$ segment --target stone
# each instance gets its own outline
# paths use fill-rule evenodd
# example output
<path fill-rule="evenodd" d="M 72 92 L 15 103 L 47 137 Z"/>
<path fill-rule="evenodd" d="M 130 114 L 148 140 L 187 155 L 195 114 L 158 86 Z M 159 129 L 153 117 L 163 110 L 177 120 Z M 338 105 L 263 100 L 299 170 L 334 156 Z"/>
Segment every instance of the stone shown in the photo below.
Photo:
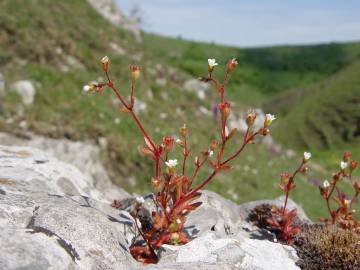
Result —
<path fill-rule="evenodd" d="M 32 104 L 34 101 L 36 90 L 32 82 L 28 80 L 22 80 L 18 81 L 13 84 L 11 89 L 17 93 L 21 98 L 23 103 L 24 104 L 28 106 Z"/>
<path fill-rule="evenodd" d="M 71 165 L 46 152 L 26 146 L 8 146 L 0 145 L 0 231 L 1 251 L 0 269 L 124 269 L 131 270 L 144 269 L 143 265 L 135 261 L 129 252 L 129 248 L 135 236 L 134 221 L 127 211 L 112 208 L 108 201 L 107 189 L 97 188 L 103 185 L 94 185 L 94 178 L 84 170 L 84 175 L 81 168 L 87 167 L 75 157 L 77 152 L 80 156 L 88 152 L 81 153 L 81 148 L 90 147 L 83 143 L 65 142 L 36 137 L 29 139 L 28 144 L 48 145 L 49 152 L 58 153 L 70 161 L 73 154 Z M 252 207 L 264 202 L 280 204 L 283 198 L 272 201 L 251 202 L 246 204 L 238 205 L 211 191 L 203 191 L 200 199 L 203 203 L 200 208 L 189 214 L 186 230 L 194 240 L 183 246 L 164 245 L 160 253 L 159 264 L 146 266 L 146 269 L 177 269 L 190 270 L 195 269 L 255 269 L 259 270 L 276 269 L 292 270 L 299 269 L 296 265 L 297 258 L 295 250 L 291 247 L 270 241 L 261 234 L 259 230 L 247 221 L 247 216 Z M 116 199 L 130 202 L 128 209 L 135 200 L 124 191 Z M 1 142 L 6 140 L 21 143 L 21 139 L 10 138 L 0 133 Z M 289 201 L 289 208 L 297 207 L 305 220 L 306 216 L 294 202 Z M 151 208 L 151 196 L 145 196 L 147 205 Z M 64 151 L 65 146 L 73 149 Z M 72 164 L 78 164 L 77 169 Z"/>
<path fill-rule="evenodd" d="M 29 133 L 26 134 L 27 139 L 19 138 L 9 134 L 0 132 L 0 140 L 2 144 L 7 145 L 29 146 L 43 150 L 50 156 L 54 156 L 64 162 L 72 164 L 79 170 L 85 178 L 87 183 L 95 189 L 100 191 L 103 200 L 109 203 L 114 199 L 126 197 L 130 195 L 122 189 L 112 184 L 112 183 L 100 159 L 100 153 L 101 149 L 96 145 L 89 142 L 76 142 L 65 139 L 53 139 L 40 136 Z"/>
<path fill-rule="evenodd" d="M 192 92 L 196 94 L 198 98 L 202 100 L 205 99 L 206 92 L 209 88 L 209 84 L 202 82 L 196 79 L 190 79 L 184 82 L 184 89 L 190 92 Z"/>
<path fill-rule="evenodd" d="M 76 265 L 68 255 L 66 251 L 58 244 L 56 238 L 50 238 L 44 234 L 30 234 L 27 229 L 19 228 L 1 228 L 2 232 L 0 235 L 0 251 L 2 255 L 0 261 L 0 269 L 40 269 L 38 270 L 47 269 L 76 269 Z"/>
<path fill-rule="evenodd" d="M 120 56 L 122 56 L 126 54 L 125 48 L 124 50 L 120 45 L 116 44 L 118 43 L 111 42 L 110 41 L 109 46 L 114 53 Z"/>
<path fill-rule="evenodd" d="M 3 74 L 1 72 L 0 74 L 0 97 L 5 95 L 5 79 Z"/>
<path fill-rule="evenodd" d="M 79 60 L 75 57 L 71 55 L 64 55 L 63 57 L 66 64 L 66 66 L 68 66 L 74 69 L 81 70 L 86 70 L 86 68 L 84 64 Z"/>
<path fill-rule="evenodd" d="M 30 269 L 68 268 L 81 269 L 119 269 L 125 265 L 133 263 L 133 259 L 127 249 L 129 240 L 126 235 L 132 235 L 132 220 L 126 212 L 121 212 L 111 207 L 109 203 L 101 202 L 102 197 L 89 180 L 76 168 L 69 164 L 60 161 L 37 149 L 26 147 L 20 147 L 0 146 L 0 178 L 1 182 L 0 205 L 0 215 L 1 243 L 10 243 L 1 247 L 2 257 L 0 264 L 0 269 L 13 269 L 22 267 Z M 8 237 L 13 233 L 17 233 L 12 237 Z"/>
<path fill-rule="evenodd" d="M 142 41 L 141 33 L 139 25 L 138 20 L 127 17 L 123 14 L 115 0 L 87 0 L 95 10 L 107 20 L 114 25 L 128 31 L 133 34 L 133 35 L 138 42 Z"/>

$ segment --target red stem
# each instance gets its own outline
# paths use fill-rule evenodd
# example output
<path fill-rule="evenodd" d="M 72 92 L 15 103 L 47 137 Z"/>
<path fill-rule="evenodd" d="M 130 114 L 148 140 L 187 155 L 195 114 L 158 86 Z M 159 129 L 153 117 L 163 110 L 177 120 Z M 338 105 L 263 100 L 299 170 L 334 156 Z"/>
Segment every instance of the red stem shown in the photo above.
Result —
<path fill-rule="evenodd" d="M 304 161 L 302 161 L 301 165 L 297 168 L 295 172 L 290 176 L 289 181 L 287 185 L 287 190 L 286 192 L 284 204 L 282 208 L 282 212 L 284 215 L 287 206 L 290 190 L 291 185 L 294 181 L 295 176 L 300 172 L 304 164 Z"/>
<path fill-rule="evenodd" d="M 244 140 L 242 145 L 241 146 L 235 153 L 223 162 L 222 161 L 221 165 L 224 165 L 232 160 L 238 156 L 244 149 L 247 144 L 254 139 L 254 137 L 260 133 L 260 131 L 258 131 L 254 133 L 249 137 L 248 138 L 249 129 L 250 128 L 248 128 L 244 136 Z"/>
<path fill-rule="evenodd" d="M 161 173 L 160 162 L 160 155 L 158 150 L 155 144 L 142 125 L 133 110 L 134 101 L 133 97 L 134 89 L 134 83 L 132 83 L 131 96 L 131 105 L 129 106 L 125 100 L 124 100 L 119 92 L 110 78 L 110 77 L 107 70 L 105 72 L 108 82 L 108 87 L 110 87 L 113 91 L 117 97 L 126 109 L 128 110 L 136 124 L 145 138 L 147 139 L 153 149 L 150 150 L 154 153 L 156 166 L 155 170 L 156 172 L 156 177 L 159 177 Z"/>
<path fill-rule="evenodd" d="M 331 189 L 326 198 L 326 202 L 327 208 L 332 219 L 332 224 L 336 223 L 335 222 L 335 216 L 332 211 L 331 208 L 330 203 L 330 199 L 332 195 L 332 194 L 336 188 L 336 185 L 339 180 L 340 180 L 342 173 L 343 172 L 339 172 L 333 176 L 334 183 L 331 188 Z"/>
<path fill-rule="evenodd" d="M 183 176 L 185 174 L 186 160 L 188 155 L 187 142 L 186 135 L 184 138 L 184 145 L 183 152 L 184 150 L 183 154 L 184 158 L 183 157 L 182 172 Z"/>

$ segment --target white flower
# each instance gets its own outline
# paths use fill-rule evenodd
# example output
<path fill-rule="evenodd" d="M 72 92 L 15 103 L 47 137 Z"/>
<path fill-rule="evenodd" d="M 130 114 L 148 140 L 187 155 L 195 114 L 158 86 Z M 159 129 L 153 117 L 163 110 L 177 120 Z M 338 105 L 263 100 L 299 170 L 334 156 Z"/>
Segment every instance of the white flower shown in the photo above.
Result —
<path fill-rule="evenodd" d="M 211 149 L 209 152 L 209 157 L 212 157 L 214 153 Z"/>
<path fill-rule="evenodd" d="M 89 92 L 91 89 L 92 88 L 88 85 L 84 85 L 83 88 L 84 93 L 85 92 Z"/>
<path fill-rule="evenodd" d="M 264 123 L 266 127 L 270 126 L 271 124 L 276 118 L 274 115 L 270 114 L 266 114 L 265 117 L 265 121 Z"/>
<path fill-rule="evenodd" d="M 236 64 L 237 66 L 238 63 L 236 58 L 234 58 L 230 61 L 232 64 Z"/>
<path fill-rule="evenodd" d="M 345 205 L 349 206 L 351 204 L 351 200 L 345 199 L 344 201 Z"/>
<path fill-rule="evenodd" d="M 178 144 L 181 144 L 182 143 L 181 139 L 176 139 L 176 141 L 174 141 Z"/>
<path fill-rule="evenodd" d="M 308 162 L 306 161 L 310 160 L 311 156 L 312 156 L 310 152 L 304 152 L 303 157 L 305 162 Z"/>
<path fill-rule="evenodd" d="M 138 204 L 143 204 L 145 201 L 143 197 L 136 197 L 136 199 L 135 199 Z"/>
<path fill-rule="evenodd" d="M 178 163 L 177 159 L 173 159 L 175 160 L 171 160 L 165 161 L 166 166 L 170 168 L 172 168 L 176 167 Z"/>
<path fill-rule="evenodd" d="M 208 64 L 210 68 L 213 68 L 218 65 L 218 62 L 217 64 L 215 59 L 208 59 Z"/>
<path fill-rule="evenodd" d="M 341 161 L 340 164 L 341 169 L 344 170 L 348 167 L 348 163 L 343 161 Z"/>
<path fill-rule="evenodd" d="M 176 223 L 179 224 L 181 224 L 181 220 L 178 218 L 177 220 L 176 218 Z"/>
<path fill-rule="evenodd" d="M 328 180 L 325 180 L 323 183 L 323 187 L 325 188 L 329 188 L 330 186 L 330 182 L 329 184 Z"/>
<path fill-rule="evenodd" d="M 109 63 L 109 57 L 108 56 L 104 56 L 101 60 L 102 65 L 103 64 L 105 64 Z"/>

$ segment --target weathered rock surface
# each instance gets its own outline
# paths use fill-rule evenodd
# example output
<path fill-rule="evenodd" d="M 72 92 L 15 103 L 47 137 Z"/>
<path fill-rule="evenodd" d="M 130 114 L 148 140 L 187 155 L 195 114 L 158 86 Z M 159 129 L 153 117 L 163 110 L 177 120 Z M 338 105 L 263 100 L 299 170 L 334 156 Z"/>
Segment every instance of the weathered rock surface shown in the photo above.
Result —
<path fill-rule="evenodd" d="M 209 88 L 209 84 L 202 82 L 197 79 L 190 79 L 184 82 L 184 89 L 188 91 L 196 93 L 197 97 L 202 100 L 205 99 L 206 93 L 206 92 Z"/>
<path fill-rule="evenodd" d="M 27 134 L 27 139 L 21 138 L 5 133 L 0 133 L 0 143 L 4 145 L 30 146 L 31 147 L 40 149 L 62 161 L 73 165 L 81 171 L 86 180 L 92 187 L 100 192 L 102 198 L 108 202 L 110 202 L 115 198 L 122 198 L 130 195 L 123 190 L 113 185 L 107 173 L 100 160 L 100 147 L 97 146 L 89 142 L 76 142 L 65 139 L 53 139 L 35 135 L 30 133 Z"/>
<path fill-rule="evenodd" d="M 3 96 L 4 96 L 5 92 L 5 79 L 2 73 L 0 71 L 0 97 Z"/>
<path fill-rule="evenodd" d="M 28 80 L 21 80 L 14 83 L 11 88 L 13 90 L 21 97 L 22 101 L 25 105 L 31 105 L 34 101 L 35 96 L 36 92 L 35 88 L 32 82 Z"/>
<path fill-rule="evenodd" d="M 133 260 L 128 250 L 134 235 L 132 220 L 127 212 L 111 208 L 102 190 L 95 187 L 92 177 L 84 175 L 78 168 L 57 159 L 45 152 L 29 147 L 19 146 L 15 147 L 0 145 L 0 232 L 0 269 L 144 269 L 295 269 L 299 269 L 295 264 L 297 257 L 295 251 L 290 247 L 269 241 L 265 235 L 246 221 L 246 213 L 252 204 L 238 205 L 212 192 L 205 191 L 202 196 L 203 205 L 190 215 L 187 229 L 190 234 L 194 236 L 194 240 L 183 246 L 165 246 L 161 254 L 161 259 L 158 265 L 144 266 Z M 126 192 L 119 192 L 117 199 L 129 197 Z"/>
<path fill-rule="evenodd" d="M 113 24 L 128 31 L 132 33 L 136 39 L 136 40 L 140 42 L 142 40 L 141 33 L 138 22 L 136 20 L 126 17 L 120 9 L 117 4 L 115 0 L 87 0 L 102 16 Z"/>

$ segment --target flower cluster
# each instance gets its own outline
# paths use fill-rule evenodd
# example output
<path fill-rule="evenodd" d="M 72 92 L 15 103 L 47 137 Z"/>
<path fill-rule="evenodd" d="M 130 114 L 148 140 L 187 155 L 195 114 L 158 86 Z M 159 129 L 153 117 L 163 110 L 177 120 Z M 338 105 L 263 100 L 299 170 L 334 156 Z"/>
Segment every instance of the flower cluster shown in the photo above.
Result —
<path fill-rule="evenodd" d="M 322 186 L 319 186 L 320 193 L 324 200 L 325 200 L 328 212 L 329 212 L 330 218 L 322 218 L 321 220 L 329 224 L 335 224 L 339 226 L 344 229 L 350 229 L 360 233 L 360 221 L 354 219 L 353 213 L 354 215 L 355 210 L 352 210 L 352 206 L 359 196 L 360 192 L 360 183 L 352 178 L 352 174 L 355 169 L 357 169 L 358 165 L 357 161 L 351 159 L 351 152 L 344 152 L 343 158 L 340 162 L 340 169 L 336 172 L 332 174 L 332 178 L 330 182 L 328 180 L 324 180 Z M 353 188 L 354 192 L 353 197 L 347 197 L 345 193 L 341 192 L 337 185 L 347 179 Z M 332 199 L 335 203 L 335 206 L 331 204 Z"/>
<path fill-rule="evenodd" d="M 136 66 L 130 66 L 131 89 L 129 102 L 124 98 L 110 77 L 110 59 L 105 57 L 101 59 L 101 65 L 107 79 L 105 84 L 90 84 L 84 87 L 85 92 L 99 92 L 107 88 L 111 89 L 122 104 L 125 110 L 137 126 L 144 140 L 141 150 L 143 154 L 149 156 L 154 161 L 155 173 L 150 179 L 154 192 L 155 209 L 151 214 L 151 226 L 145 228 L 134 222 L 141 237 L 140 241 L 135 241 L 129 249 L 136 260 L 146 263 L 156 263 L 158 259 L 158 252 L 163 244 L 170 244 L 177 245 L 184 244 L 191 240 L 184 230 L 188 214 L 200 206 L 201 190 L 217 176 L 219 172 L 230 169 L 231 162 L 239 156 L 247 145 L 252 144 L 257 136 L 266 136 L 272 123 L 276 119 L 274 115 L 266 114 L 262 128 L 254 130 L 254 122 L 257 116 L 251 111 L 245 119 L 248 125 L 247 131 L 242 135 L 241 144 L 233 146 L 234 151 L 225 156 L 226 147 L 237 134 L 237 129 L 229 130 L 227 122 L 231 109 L 231 103 L 225 99 L 226 87 L 231 75 L 238 65 L 237 59 L 232 59 L 227 63 L 224 78 L 222 82 L 217 81 L 212 74 L 218 64 L 215 59 L 208 59 L 208 75 L 199 80 L 212 84 L 219 94 L 219 100 L 217 108 L 221 115 L 218 126 L 220 127 L 218 139 L 212 141 L 197 155 L 193 156 L 189 143 L 189 131 L 185 125 L 179 129 L 178 139 L 175 140 L 174 136 L 165 136 L 159 144 L 152 138 L 134 112 L 133 108 L 136 101 L 134 97 L 135 83 L 140 77 L 140 69 Z M 139 212 L 145 199 L 138 197 L 136 201 L 137 208 L 133 215 L 135 220 L 139 219 Z M 199 179 L 199 172 L 207 165 L 211 166 L 211 173 L 203 179 Z M 182 158 L 178 160 L 169 158 L 177 147 L 180 151 Z M 193 170 L 187 168 L 189 162 L 193 162 Z"/>

